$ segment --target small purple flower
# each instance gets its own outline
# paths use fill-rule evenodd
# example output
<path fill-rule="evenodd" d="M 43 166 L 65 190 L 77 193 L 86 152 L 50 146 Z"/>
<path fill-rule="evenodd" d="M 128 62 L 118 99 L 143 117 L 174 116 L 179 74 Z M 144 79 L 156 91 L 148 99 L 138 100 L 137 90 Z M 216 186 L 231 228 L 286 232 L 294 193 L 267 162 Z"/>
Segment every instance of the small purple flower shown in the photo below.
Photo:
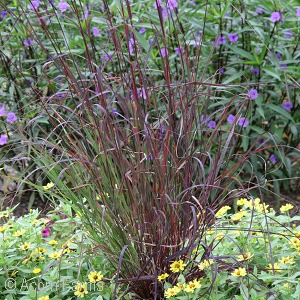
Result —
<path fill-rule="evenodd" d="M 7 137 L 5 135 L 1 135 L 0 138 L 0 146 L 2 146 L 6 144 L 7 142 Z"/>
<path fill-rule="evenodd" d="M 284 36 L 289 39 L 291 39 L 293 36 L 293 32 L 290 30 L 288 30 L 284 32 Z"/>
<path fill-rule="evenodd" d="M 238 41 L 238 35 L 236 34 L 228 34 L 228 37 L 231 43 L 234 43 Z"/>
<path fill-rule="evenodd" d="M 167 48 L 161 48 L 160 51 L 161 51 L 161 55 L 162 57 L 166 57 L 168 54 L 168 52 Z"/>
<path fill-rule="evenodd" d="M 158 9 L 158 6 L 161 6 L 161 0 L 155 0 L 154 4 L 153 5 L 154 8 L 157 9 Z"/>
<path fill-rule="evenodd" d="M 178 8 L 178 4 L 176 0 L 167 0 L 167 7 L 172 10 L 174 10 L 177 6 Z"/>
<path fill-rule="evenodd" d="M 272 155 L 270 155 L 269 159 L 274 165 L 277 161 L 277 158 L 273 153 Z"/>
<path fill-rule="evenodd" d="M 220 68 L 219 70 L 219 74 L 223 74 L 225 72 L 224 68 Z"/>
<path fill-rule="evenodd" d="M 179 55 L 183 54 L 184 50 L 185 49 L 181 46 L 177 48 L 175 48 L 175 52 L 178 56 Z"/>
<path fill-rule="evenodd" d="M 8 12 L 5 10 L 3 11 L 1 11 L 0 14 L 0 18 L 3 19 L 7 16 Z"/>
<path fill-rule="evenodd" d="M 143 26 L 139 31 L 140 34 L 144 34 L 146 31 L 146 30 Z"/>
<path fill-rule="evenodd" d="M 111 112 L 111 116 L 114 117 L 116 117 L 118 114 L 118 109 L 117 108 L 113 108 Z"/>
<path fill-rule="evenodd" d="M 137 89 L 137 91 L 138 97 L 143 98 L 145 101 L 147 98 L 146 92 L 144 88 L 140 89 Z"/>
<path fill-rule="evenodd" d="M 57 7 L 58 7 L 58 8 L 60 11 L 62 13 L 68 10 L 69 6 L 69 5 L 68 3 L 63 1 L 64 0 L 61 0 Z"/>
<path fill-rule="evenodd" d="M 62 100 L 64 96 L 64 93 L 60 92 L 57 92 L 55 95 L 58 100 Z"/>
<path fill-rule="evenodd" d="M 260 8 L 257 8 L 256 12 L 258 15 L 262 15 L 264 13 L 263 8 L 259 7 Z"/>
<path fill-rule="evenodd" d="M 7 113 L 6 123 L 7 122 L 8 123 L 13 123 L 18 120 L 17 119 L 17 118 L 15 114 L 16 113 L 11 112 Z"/>
<path fill-rule="evenodd" d="M 258 93 L 256 89 L 250 89 L 250 91 L 248 93 L 248 97 L 250 100 L 254 100 L 258 97 Z"/>
<path fill-rule="evenodd" d="M 54 0 L 49 0 L 49 2 L 48 0 L 49 4 L 54 5 Z"/>
<path fill-rule="evenodd" d="M 230 114 L 227 119 L 227 121 L 229 124 L 233 124 L 235 121 L 235 116 L 231 114 Z"/>
<path fill-rule="evenodd" d="M 35 10 L 39 7 L 40 3 L 40 0 L 31 0 L 30 2 L 30 6 L 29 7 L 34 10 Z"/>
<path fill-rule="evenodd" d="M 100 34 L 100 32 L 98 28 L 97 27 L 93 27 L 92 30 L 93 35 L 95 36 L 99 36 Z"/>
<path fill-rule="evenodd" d="M 280 68 L 282 69 L 286 69 L 287 68 L 287 64 L 282 63 L 281 65 L 280 63 Z"/>
<path fill-rule="evenodd" d="M 211 119 L 208 123 L 208 127 L 211 129 L 217 128 L 216 127 L 216 122 L 212 120 Z"/>
<path fill-rule="evenodd" d="M 0 109 L 0 117 L 7 115 L 6 114 L 6 110 L 4 106 L 1 106 Z"/>
<path fill-rule="evenodd" d="M 296 16 L 299 17 L 300 17 L 300 7 L 298 7 L 296 12 Z"/>
<path fill-rule="evenodd" d="M 49 236 L 50 236 L 51 232 L 49 228 L 46 228 L 42 230 L 42 237 L 45 238 Z"/>
<path fill-rule="evenodd" d="M 195 6 L 195 4 L 194 0 L 193 0 L 188 3 L 192 6 Z"/>
<path fill-rule="evenodd" d="M 281 58 L 281 53 L 276 51 L 275 54 L 280 61 Z"/>
<path fill-rule="evenodd" d="M 226 43 L 226 37 L 222 35 L 220 35 L 217 40 L 217 45 L 227 44 Z"/>
<path fill-rule="evenodd" d="M 273 22 L 274 23 L 279 21 L 281 17 L 281 14 L 278 12 L 273 12 L 271 15 L 270 19 L 272 23 Z"/>
<path fill-rule="evenodd" d="M 259 70 L 258 68 L 251 68 L 250 70 L 254 75 L 258 76 L 260 71 Z"/>
<path fill-rule="evenodd" d="M 239 118 L 238 122 L 239 126 L 243 126 L 241 127 L 246 128 L 249 124 L 249 122 L 246 118 L 242 117 L 240 118 Z"/>
<path fill-rule="evenodd" d="M 33 44 L 33 40 L 30 38 L 26 39 L 23 41 L 23 43 L 25 47 L 29 47 Z"/>
<path fill-rule="evenodd" d="M 259 138 L 258 141 L 259 144 L 263 144 L 264 143 L 264 139 L 263 138 Z"/>
<path fill-rule="evenodd" d="M 135 42 L 133 38 L 130 38 L 129 41 L 128 45 L 129 49 L 129 53 L 132 54 L 134 52 L 134 48 Z"/>
<path fill-rule="evenodd" d="M 230 17 L 231 13 L 230 12 L 226 12 L 225 15 L 226 17 Z"/>
<path fill-rule="evenodd" d="M 112 61 L 112 57 L 107 53 L 105 53 L 104 56 L 104 60 L 108 61 Z"/>
<path fill-rule="evenodd" d="M 282 105 L 283 109 L 284 109 L 288 111 L 290 111 L 292 109 L 293 105 L 291 102 L 287 101 L 285 103 L 284 101 Z"/>

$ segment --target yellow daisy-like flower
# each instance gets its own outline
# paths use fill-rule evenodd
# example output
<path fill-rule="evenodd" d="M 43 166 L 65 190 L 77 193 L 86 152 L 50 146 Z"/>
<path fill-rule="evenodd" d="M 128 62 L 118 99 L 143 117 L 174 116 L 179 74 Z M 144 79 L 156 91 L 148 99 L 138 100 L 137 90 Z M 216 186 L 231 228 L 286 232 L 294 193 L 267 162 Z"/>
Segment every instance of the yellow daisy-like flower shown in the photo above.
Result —
<path fill-rule="evenodd" d="M 162 274 L 157 277 L 158 281 L 160 281 L 160 282 L 166 279 L 169 275 L 168 273 L 163 273 L 165 274 Z"/>
<path fill-rule="evenodd" d="M 245 268 L 241 268 L 241 267 L 235 270 L 235 271 L 231 273 L 232 276 L 237 277 L 242 277 L 246 276 L 247 273 Z"/>
<path fill-rule="evenodd" d="M 38 300 L 49 300 L 49 296 L 47 296 L 49 295 L 38 298 Z"/>
<path fill-rule="evenodd" d="M 216 217 L 220 217 L 227 213 L 227 211 L 231 209 L 231 207 L 229 206 L 222 206 L 224 207 L 220 208 L 216 214 Z"/>
<path fill-rule="evenodd" d="M 0 226 L 0 232 L 4 232 L 7 228 L 4 226 Z"/>
<path fill-rule="evenodd" d="M 279 264 L 275 262 L 274 265 L 274 269 L 271 263 L 268 265 L 267 270 L 271 271 L 275 270 L 274 271 L 279 273 L 282 272 L 281 268 Z"/>
<path fill-rule="evenodd" d="M 209 235 L 210 235 L 214 234 L 215 230 L 213 229 L 209 230 L 207 230 L 206 234 Z"/>
<path fill-rule="evenodd" d="M 237 200 L 237 204 L 238 206 L 242 206 L 248 204 L 248 202 L 249 202 L 247 198 L 239 198 L 241 199 Z"/>
<path fill-rule="evenodd" d="M 217 234 L 216 239 L 216 240 L 220 240 L 224 238 L 225 234 L 226 233 L 221 232 Z"/>
<path fill-rule="evenodd" d="M 281 213 L 286 212 L 287 212 L 295 207 L 291 204 L 289 203 L 285 204 L 287 205 L 282 205 L 280 208 L 280 212 L 283 212 Z"/>
<path fill-rule="evenodd" d="M 41 269 L 39 268 L 35 268 L 32 272 L 35 274 L 39 274 L 41 271 Z"/>
<path fill-rule="evenodd" d="M 104 277 L 101 272 L 92 271 L 88 276 L 88 277 L 90 281 L 90 282 L 95 283 L 101 281 L 103 278 Z"/>
<path fill-rule="evenodd" d="M 25 232 L 25 230 L 23 229 L 21 230 L 17 230 L 13 235 L 14 237 L 18 237 L 22 236 Z"/>
<path fill-rule="evenodd" d="M 201 271 L 202 270 L 209 268 L 214 262 L 213 261 L 213 259 L 206 260 L 206 258 L 203 262 L 199 263 L 198 267 Z"/>
<path fill-rule="evenodd" d="M 54 252 L 48 255 L 50 257 L 48 258 L 59 260 L 61 258 L 62 252 L 63 251 L 57 251 L 59 252 Z"/>
<path fill-rule="evenodd" d="M 75 290 L 74 295 L 79 297 L 83 298 L 85 294 L 88 294 L 87 288 L 87 284 L 86 282 L 82 283 L 81 284 L 80 282 L 76 284 L 76 292 Z"/>
<path fill-rule="evenodd" d="M 46 186 L 43 186 L 44 191 L 45 190 L 48 190 L 52 188 L 53 186 L 54 188 L 54 183 L 53 182 L 49 182 Z"/>
<path fill-rule="evenodd" d="M 181 290 L 181 288 L 177 286 L 173 286 L 175 287 L 169 288 L 165 291 L 165 297 L 166 299 L 176 296 Z"/>
<path fill-rule="evenodd" d="M 285 257 L 282 257 L 279 261 L 280 263 L 285 264 L 294 264 L 295 262 L 293 258 L 289 256 Z"/>
<path fill-rule="evenodd" d="M 4 217 L 7 218 L 8 218 L 10 214 L 10 212 L 6 211 L 4 211 L 0 213 L 0 218 Z"/>
<path fill-rule="evenodd" d="M 184 288 L 184 291 L 188 293 L 192 293 L 196 290 L 195 289 L 202 287 L 201 286 L 200 282 L 196 279 L 194 279 L 194 280 L 187 283 Z"/>
<path fill-rule="evenodd" d="M 47 244 L 51 245 L 55 245 L 59 243 L 57 241 L 53 239 L 54 240 L 49 241 Z"/>
<path fill-rule="evenodd" d="M 37 247 L 35 251 L 41 254 L 48 252 L 47 251 L 45 248 L 41 247 L 38 248 Z"/>
<path fill-rule="evenodd" d="M 300 239 L 296 237 L 295 237 L 291 239 L 289 243 L 295 247 L 299 247 L 300 245 Z"/>
<path fill-rule="evenodd" d="M 25 243 L 20 246 L 20 249 L 23 250 L 28 250 L 30 247 L 30 243 L 25 242 Z"/>
<path fill-rule="evenodd" d="M 267 205 L 264 203 L 257 205 L 255 208 L 257 212 L 263 213 L 267 213 L 269 212 L 268 207 L 269 209 L 269 205 Z"/>
<path fill-rule="evenodd" d="M 179 272 L 184 270 L 184 267 L 187 265 L 181 260 L 177 260 L 179 261 L 174 261 L 170 266 L 170 270 L 175 273 Z"/>
<path fill-rule="evenodd" d="M 238 255 L 237 260 L 239 261 L 243 261 L 250 260 L 254 255 L 255 254 L 251 254 L 250 252 L 240 255 Z"/>
<path fill-rule="evenodd" d="M 241 211 L 231 216 L 231 220 L 235 222 L 235 221 L 239 221 L 240 219 L 246 215 L 247 215 L 247 211 Z"/>

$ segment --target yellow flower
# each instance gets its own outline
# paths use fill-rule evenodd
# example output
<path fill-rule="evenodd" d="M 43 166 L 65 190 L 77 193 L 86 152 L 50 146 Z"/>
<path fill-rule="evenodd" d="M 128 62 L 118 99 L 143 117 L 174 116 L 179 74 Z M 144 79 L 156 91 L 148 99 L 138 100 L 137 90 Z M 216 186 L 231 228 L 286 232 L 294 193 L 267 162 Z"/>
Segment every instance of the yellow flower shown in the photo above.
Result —
<path fill-rule="evenodd" d="M 182 289 L 177 286 L 173 286 L 175 287 L 169 288 L 165 291 L 165 298 L 167 299 L 171 297 L 176 296 L 181 290 Z"/>
<path fill-rule="evenodd" d="M 43 186 L 44 190 L 48 190 L 52 188 L 53 186 L 54 188 L 54 183 L 53 182 L 49 182 L 46 186 Z"/>
<path fill-rule="evenodd" d="M 237 260 L 240 261 L 248 260 L 252 258 L 252 257 L 255 255 L 250 253 L 250 252 L 240 255 L 239 254 Z"/>
<path fill-rule="evenodd" d="M 295 237 L 291 239 L 289 243 L 296 247 L 299 247 L 300 245 L 300 239 L 296 237 Z"/>
<path fill-rule="evenodd" d="M 247 215 L 247 211 L 241 211 L 231 216 L 231 220 L 235 222 L 235 221 L 239 221 L 243 216 Z"/>
<path fill-rule="evenodd" d="M 102 280 L 103 276 L 101 272 L 92 271 L 88 276 L 88 277 L 90 281 L 90 282 L 95 283 Z"/>
<path fill-rule="evenodd" d="M 293 258 L 289 256 L 285 257 L 282 257 L 279 261 L 280 263 L 285 264 L 294 264 L 295 262 Z"/>
<path fill-rule="evenodd" d="M 10 214 L 10 212 L 6 211 L 4 211 L 0 213 L 0 218 L 4 217 L 8 218 Z"/>
<path fill-rule="evenodd" d="M 212 235 L 215 231 L 214 229 L 210 229 L 212 230 L 207 230 L 206 234 L 208 235 Z"/>
<path fill-rule="evenodd" d="M 247 198 L 239 198 L 241 199 L 237 200 L 237 204 L 238 206 L 242 206 L 248 203 L 248 202 Z"/>
<path fill-rule="evenodd" d="M 35 251 L 41 254 L 44 253 L 48 252 L 47 251 L 45 248 L 41 247 L 38 248 L 37 247 Z"/>
<path fill-rule="evenodd" d="M 280 212 L 283 212 L 281 213 L 286 212 L 287 212 L 293 208 L 295 207 L 291 204 L 289 203 L 285 204 L 287 205 L 282 205 L 280 208 Z"/>
<path fill-rule="evenodd" d="M 25 230 L 23 229 L 21 230 L 17 230 L 14 234 L 13 236 L 15 237 L 19 237 L 23 235 L 25 232 Z"/>
<path fill-rule="evenodd" d="M 41 271 L 41 269 L 39 268 L 35 268 L 32 272 L 35 274 L 39 274 Z"/>
<path fill-rule="evenodd" d="M 281 272 L 281 268 L 279 264 L 275 262 L 274 265 L 274 269 L 271 263 L 268 265 L 267 270 L 273 271 L 274 270 L 276 272 L 280 273 Z"/>
<path fill-rule="evenodd" d="M 216 239 L 216 240 L 220 240 L 224 238 L 225 234 L 226 233 L 221 232 L 217 234 Z"/>
<path fill-rule="evenodd" d="M 160 281 L 160 282 L 166 279 L 169 275 L 168 273 L 163 273 L 165 274 L 162 274 L 157 277 L 158 281 Z"/>
<path fill-rule="evenodd" d="M 177 260 L 179 261 L 174 261 L 170 266 L 170 270 L 175 273 L 179 272 L 184 270 L 184 267 L 187 265 L 181 260 Z"/>
<path fill-rule="evenodd" d="M 87 287 L 87 286 L 86 282 L 82 283 L 80 283 L 80 282 L 76 284 L 76 291 L 74 293 L 75 296 L 79 296 L 79 297 L 83 298 L 85 294 L 88 294 Z"/>
<path fill-rule="evenodd" d="M 213 259 L 206 260 L 206 258 L 203 262 L 199 263 L 198 268 L 201 270 L 203 270 L 210 267 L 213 263 Z"/>
<path fill-rule="evenodd" d="M 231 273 L 232 276 L 237 277 L 242 277 L 246 276 L 247 273 L 245 268 L 241 268 L 241 267 L 235 270 L 235 271 Z"/>
<path fill-rule="evenodd" d="M 20 249 L 23 250 L 28 250 L 30 247 L 30 243 L 25 242 L 25 243 L 20 246 Z"/>
<path fill-rule="evenodd" d="M 184 291 L 188 293 L 192 293 L 196 290 L 195 289 L 202 287 L 201 286 L 200 282 L 196 279 L 194 279 L 194 280 L 187 283 L 184 288 Z"/>
<path fill-rule="evenodd" d="M 62 254 L 62 251 L 57 251 L 59 252 L 54 252 L 48 255 L 51 259 L 54 259 L 59 260 Z"/>
<path fill-rule="evenodd" d="M 231 207 L 229 206 L 222 206 L 224 207 L 220 208 L 216 214 L 216 217 L 220 217 L 227 213 L 227 211 L 231 209 Z"/>
<path fill-rule="evenodd" d="M 267 205 L 264 203 L 257 205 L 255 208 L 258 212 L 263 213 L 267 213 L 269 212 L 268 207 L 269 209 L 269 205 Z"/>
<path fill-rule="evenodd" d="M 38 298 L 38 300 L 49 300 L 49 296 L 47 296 L 49 295 Z"/>
<path fill-rule="evenodd" d="M 51 245 L 55 245 L 59 243 L 57 241 L 53 239 L 54 240 L 49 241 L 48 244 Z"/>
<path fill-rule="evenodd" d="M 0 232 L 4 232 L 7 228 L 4 226 L 0 226 Z"/>

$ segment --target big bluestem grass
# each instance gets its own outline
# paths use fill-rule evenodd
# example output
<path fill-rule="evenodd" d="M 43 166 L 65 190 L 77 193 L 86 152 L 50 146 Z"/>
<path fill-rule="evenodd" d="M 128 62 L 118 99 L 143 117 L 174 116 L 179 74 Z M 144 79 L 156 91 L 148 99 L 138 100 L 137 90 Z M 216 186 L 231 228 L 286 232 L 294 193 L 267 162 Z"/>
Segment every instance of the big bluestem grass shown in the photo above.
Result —
<path fill-rule="evenodd" d="M 228 89 L 233 86 L 217 83 L 217 78 L 205 74 L 210 61 L 205 61 L 202 55 L 203 34 L 198 41 L 200 46 L 196 48 L 183 44 L 185 50 L 175 59 L 163 49 L 175 41 L 181 41 L 184 31 L 175 8 L 168 21 L 164 21 L 163 11 L 160 7 L 154 17 L 159 21 L 152 23 L 152 38 L 148 48 L 134 29 L 134 18 L 128 0 L 112 8 L 106 0 L 101 9 L 103 41 L 99 47 L 92 34 L 90 21 L 82 18 L 84 8 L 70 0 L 72 15 L 63 16 L 70 22 L 64 22 L 57 9 L 44 20 L 37 10 L 25 17 L 27 34 L 30 34 L 44 61 L 41 70 L 48 83 L 49 92 L 42 95 L 33 87 L 41 112 L 34 118 L 47 117 L 51 131 L 45 133 L 44 137 L 30 140 L 37 171 L 43 171 L 55 185 L 55 189 L 51 190 L 51 197 L 67 203 L 81 216 L 85 228 L 116 271 L 116 283 L 123 282 L 128 284 L 128 292 L 132 292 L 144 299 L 163 299 L 163 290 L 157 279 L 157 275 L 167 271 L 171 262 L 180 258 L 186 261 L 193 256 L 192 249 L 203 246 L 208 254 L 211 249 L 202 242 L 203 233 L 215 222 L 215 212 L 224 205 L 256 188 L 260 180 L 253 172 L 244 182 L 242 175 L 248 173 L 246 169 L 249 159 L 270 146 L 262 147 L 254 137 L 245 152 L 237 152 L 245 134 L 242 124 L 238 124 L 239 117 L 245 116 L 251 109 L 251 103 L 247 97 L 239 100 L 234 96 L 212 114 L 208 109 L 216 100 L 217 89 Z M 77 50 L 65 28 L 71 26 L 80 46 Z M 44 44 L 34 28 L 34 21 L 40 25 L 48 44 Z M 230 126 L 226 121 L 231 111 L 235 110 L 235 120 Z M 166 29 L 166 23 L 174 29 L 172 37 Z M 212 118 L 219 121 L 215 126 L 209 125 Z M 57 77 L 62 77 L 57 94 Z M 32 121 L 26 129 L 31 129 Z"/>

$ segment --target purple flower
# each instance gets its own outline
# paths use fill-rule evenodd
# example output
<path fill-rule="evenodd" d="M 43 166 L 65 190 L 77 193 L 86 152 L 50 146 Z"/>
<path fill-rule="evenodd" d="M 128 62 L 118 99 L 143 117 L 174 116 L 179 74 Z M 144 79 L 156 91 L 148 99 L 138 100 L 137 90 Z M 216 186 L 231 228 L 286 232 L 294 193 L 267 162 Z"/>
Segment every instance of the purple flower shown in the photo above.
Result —
<path fill-rule="evenodd" d="M 250 100 L 254 100 L 258 97 L 258 93 L 256 89 L 250 89 L 250 91 L 248 93 L 248 97 Z"/>
<path fill-rule="evenodd" d="M 274 23 L 279 21 L 281 17 L 281 16 L 279 12 L 273 12 L 271 15 L 270 19 L 272 23 L 273 22 Z"/>
<path fill-rule="evenodd" d="M 178 8 L 178 4 L 176 0 L 168 0 L 167 3 L 167 7 L 172 10 L 176 8 L 177 6 Z"/>
<path fill-rule="evenodd" d="M 280 61 L 281 58 L 281 53 L 276 51 L 275 54 Z"/>
<path fill-rule="evenodd" d="M 192 6 L 195 6 L 195 4 L 194 0 L 193 0 L 188 3 Z"/>
<path fill-rule="evenodd" d="M 220 74 L 223 74 L 225 72 L 224 68 L 220 68 L 219 71 Z"/>
<path fill-rule="evenodd" d="M 98 28 L 97 27 L 93 27 L 92 30 L 94 36 L 99 36 L 100 34 L 100 32 Z"/>
<path fill-rule="evenodd" d="M 251 68 L 250 70 L 254 75 L 258 76 L 260 71 L 259 70 L 258 68 Z"/>
<path fill-rule="evenodd" d="M 227 119 L 227 121 L 229 124 L 233 124 L 235 121 L 235 116 L 231 114 L 230 114 Z"/>
<path fill-rule="evenodd" d="M 36 10 L 38 8 L 40 4 L 40 0 L 33 0 L 29 1 L 31 2 L 29 7 L 34 10 Z"/>
<path fill-rule="evenodd" d="M 249 122 L 246 118 L 242 117 L 240 118 L 239 118 L 238 122 L 239 126 L 243 126 L 241 127 L 246 128 L 249 124 Z"/>
<path fill-rule="evenodd" d="M 146 31 L 146 30 L 143 26 L 139 31 L 140 34 L 144 34 Z"/>
<path fill-rule="evenodd" d="M 33 44 L 33 40 L 30 38 L 26 39 L 23 41 L 23 43 L 25 47 L 29 47 Z"/>
<path fill-rule="evenodd" d="M 168 51 L 167 48 L 162 48 L 160 49 L 161 55 L 162 57 L 166 57 L 168 55 Z"/>
<path fill-rule="evenodd" d="M 177 48 L 175 48 L 175 52 L 177 55 L 181 55 L 184 51 L 184 48 L 181 46 Z"/>
<path fill-rule="evenodd" d="M 287 64 L 280 64 L 280 68 L 282 69 L 286 69 L 287 68 Z"/>
<path fill-rule="evenodd" d="M 48 2 L 52 5 L 54 5 L 54 0 L 49 0 Z"/>
<path fill-rule="evenodd" d="M 287 101 L 285 103 L 284 101 L 282 105 L 283 109 L 284 109 L 288 111 L 290 111 L 292 109 L 293 105 L 291 102 Z"/>
<path fill-rule="evenodd" d="M 62 100 L 64 96 L 64 93 L 60 92 L 57 92 L 55 95 L 58 100 Z"/>
<path fill-rule="evenodd" d="M 292 31 L 290 30 L 288 30 L 284 32 L 284 36 L 289 39 L 291 39 L 293 35 Z"/>
<path fill-rule="evenodd" d="M 153 5 L 154 8 L 157 9 L 159 5 L 160 7 L 161 5 L 161 0 L 155 0 L 154 4 Z"/>
<path fill-rule="evenodd" d="M 17 119 L 17 118 L 15 114 L 16 113 L 11 112 L 7 113 L 6 123 L 7 122 L 8 123 L 13 123 L 18 120 Z"/>
<path fill-rule="evenodd" d="M 238 38 L 238 35 L 236 34 L 228 34 L 228 37 L 231 43 L 233 43 L 237 42 Z"/>
<path fill-rule="evenodd" d="M 69 5 L 68 3 L 63 1 L 64 0 L 61 0 L 57 7 L 58 7 L 58 8 L 60 11 L 62 13 L 68 10 L 69 6 Z"/>
<path fill-rule="evenodd" d="M 272 155 L 270 155 L 269 159 L 274 165 L 277 161 L 277 158 L 273 153 Z"/>
<path fill-rule="evenodd" d="M 1 135 L 0 138 L 0 146 L 2 146 L 6 144 L 7 142 L 7 137 L 5 135 Z"/>
<path fill-rule="evenodd" d="M 108 61 L 112 61 L 112 57 L 107 53 L 105 53 L 104 56 L 104 60 Z"/>
<path fill-rule="evenodd" d="M 6 110 L 4 106 L 1 106 L 0 109 L 0 117 L 7 115 L 6 114 Z"/>
<path fill-rule="evenodd" d="M 0 14 L 1 19 L 3 19 L 7 16 L 8 12 L 5 10 L 3 11 L 1 11 Z"/>
<path fill-rule="evenodd" d="M 256 12 L 258 15 L 262 15 L 264 13 L 263 8 L 259 7 L 260 8 L 257 8 Z"/>
<path fill-rule="evenodd" d="M 111 112 L 111 116 L 114 117 L 116 117 L 118 114 L 118 109 L 117 108 L 113 108 Z"/>
<path fill-rule="evenodd" d="M 300 17 L 300 7 L 298 7 L 296 12 L 296 16 L 299 17 Z"/>
<path fill-rule="evenodd" d="M 144 88 L 140 89 L 137 89 L 137 91 L 138 97 L 143 98 L 145 101 L 147 98 L 146 92 Z"/>
<path fill-rule="evenodd" d="M 226 17 L 230 17 L 230 12 L 226 12 L 225 15 Z"/>
<path fill-rule="evenodd" d="M 133 38 L 130 38 L 129 41 L 128 45 L 129 49 L 129 53 L 132 54 L 134 52 L 134 48 L 135 42 Z"/>
<path fill-rule="evenodd" d="M 44 238 L 48 237 L 51 233 L 51 232 L 49 228 L 46 228 L 42 230 L 42 237 Z"/>
<path fill-rule="evenodd" d="M 259 144 L 263 144 L 264 143 L 264 139 L 263 138 L 259 138 L 258 141 Z"/>
<path fill-rule="evenodd" d="M 226 43 L 226 37 L 222 35 L 220 35 L 217 40 L 217 45 L 227 44 Z"/>
<path fill-rule="evenodd" d="M 211 119 L 208 123 L 208 127 L 211 129 L 214 129 L 216 126 L 216 122 L 212 120 Z"/>

